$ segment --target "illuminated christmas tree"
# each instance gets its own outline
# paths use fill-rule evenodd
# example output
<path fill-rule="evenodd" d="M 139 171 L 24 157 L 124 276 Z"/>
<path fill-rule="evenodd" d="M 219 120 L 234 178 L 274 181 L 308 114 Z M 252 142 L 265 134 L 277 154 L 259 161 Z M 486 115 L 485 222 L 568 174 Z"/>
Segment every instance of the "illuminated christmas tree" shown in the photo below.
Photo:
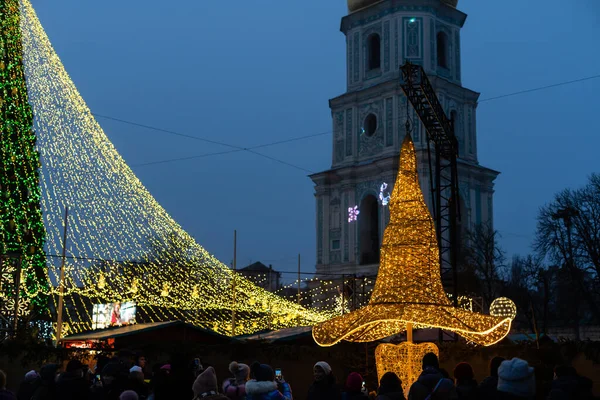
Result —
<path fill-rule="evenodd" d="M 12 266 L 19 265 L 22 273 L 18 274 L 18 267 L 12 270 L 14 276 L 19 275 L 21 295 L 32 302 L 38 310 L 45 307 L 47 298 L 44 294 L 48 292 L 48 280 L 45 272 L 46 264 L 44 249 L 45 231 L 40 204 L 39 169 L 41 165 L 39 155 L 35 148 L 36 136 L 32 129 L 33 115 L 29 101 L 23 66 L 22 47 L 22 39 L 20 27 L 20 9 L 18 0 L 0 0 L 0 254 L 4 261 L 3 275 L 9 272 L 7 259 L 13 260 Z M 13 298 L 15 287 L 15 280 L 5 279 L 2 289 L 2 295 L 6 298 Z"/>

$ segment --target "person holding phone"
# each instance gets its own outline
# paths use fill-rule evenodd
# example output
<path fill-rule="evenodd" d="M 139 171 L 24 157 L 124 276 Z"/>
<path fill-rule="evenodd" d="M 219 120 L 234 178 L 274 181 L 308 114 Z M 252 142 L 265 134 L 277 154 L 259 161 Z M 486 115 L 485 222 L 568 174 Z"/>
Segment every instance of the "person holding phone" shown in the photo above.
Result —
<path fill-rule="evenodd" d="M 357 372 L 351 372 L 347 378 L 346 383 L 346 391 L 342 395 L 342 400 L 368 400 L 368 396 L 363 392 L 363 388 L 365 384 L 363 377 Z"/>
<path fill-rule="evenodd" d="M 280 373 L 277 377 L 271 366 L 254 362 L 250 368 L 252 379 L 246 383 L 245 387 L 247 396 L 246 397 L 247 400 L 293 400 L 291 389 L 290 385 L 285 380 L 282 372 L 280 368 L 276 370 Z"/>

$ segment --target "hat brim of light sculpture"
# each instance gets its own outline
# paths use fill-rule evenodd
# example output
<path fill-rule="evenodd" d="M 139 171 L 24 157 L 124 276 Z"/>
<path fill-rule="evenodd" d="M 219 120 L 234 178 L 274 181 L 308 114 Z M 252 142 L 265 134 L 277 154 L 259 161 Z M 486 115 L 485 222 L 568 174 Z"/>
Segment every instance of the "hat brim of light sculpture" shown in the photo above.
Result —
<path fill-rule="evenodd" d="M 509 333 L 512 321 L 510 318 L 485 315 L 450 306 L 433 304 L 372 304 L 348 314 L 337 317 L 313 327 L 313 339 L 321 346 L 331 346 L 343 340 L 355 342 L 369 342 L 379 340 L 406 331 L 406 323 L 412 323 L 414 328 L 438 328 L 457 333 L 466 339 L 480 345 L 487 346 L 493 345 L 501 340 Z"/>

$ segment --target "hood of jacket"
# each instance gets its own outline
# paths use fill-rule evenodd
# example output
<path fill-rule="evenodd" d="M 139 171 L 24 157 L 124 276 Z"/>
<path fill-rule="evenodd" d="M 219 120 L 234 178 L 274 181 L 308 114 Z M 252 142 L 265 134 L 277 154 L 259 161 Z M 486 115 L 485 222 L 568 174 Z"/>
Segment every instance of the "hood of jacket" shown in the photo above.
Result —
<path fill-rule="evenodd" d="M 276 382 L 272 381 L 261 381 L 251 380 L 246 382 L 245 389 L 247 395 L 251 396 L 265 394 L 269 393 L 275 390 L 278 390 L 278 386 Z"/>

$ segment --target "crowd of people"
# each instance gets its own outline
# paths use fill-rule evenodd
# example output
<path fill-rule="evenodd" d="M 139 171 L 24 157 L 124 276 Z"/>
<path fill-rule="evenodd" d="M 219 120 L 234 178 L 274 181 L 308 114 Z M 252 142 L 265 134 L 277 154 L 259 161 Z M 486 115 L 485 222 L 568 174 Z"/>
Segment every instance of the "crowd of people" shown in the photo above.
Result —
<path fill-rule="evenodd" d="M 251 365 L 233 361 L 229 365 L 230 375 L 219 386 L 215 370 L 212 366 L 203 367 L 198 358 L 191 363 L 172 361 L 168 364 L 158 364 L 148 369 L 144 355 L 138 355 L 133 358 L 120 356 L 112 359 L 100 358 L 93 371 L 78 360 L 70 360 L 63 372 L 56 364 L 45 365 L 40 371 L 31 370 L 25 375 L 16 394 L 6 389 L 6 374 L 0 370 L 0 400 L 201 400 L 293 400 L 292 389 L 279 370 L 275 370 L 269 365 L 256 362 Z M 535 370 L 524 360 L 517 358 L 506 360 L 500 357 L 493 358 L 490 363 L 489 376 L 477 384 L 472 366 L 464 361 L 454 367 L 452 378 L 440 365 L 435 353 L 428 353 L 423 357 L 421 374 L 406 394 L 398 376 L 392 372 L 385 373 L 381 378 L 377 389 L 369 392 L 361 375 L 357 372 L 349 373 L 344 385 L 337 383 L 330 365 L 324 361 L 317 362 L 313 369 L 314 381 L 308 389 L 307 400 L 477 400 L 547 399 L 552 400 L 593 399 L 591 380 L 577 374 L 576 370 L 569 366 L 557 366 L 554 370 L 554 380 L 540 387 L 535 378 Z"/>

